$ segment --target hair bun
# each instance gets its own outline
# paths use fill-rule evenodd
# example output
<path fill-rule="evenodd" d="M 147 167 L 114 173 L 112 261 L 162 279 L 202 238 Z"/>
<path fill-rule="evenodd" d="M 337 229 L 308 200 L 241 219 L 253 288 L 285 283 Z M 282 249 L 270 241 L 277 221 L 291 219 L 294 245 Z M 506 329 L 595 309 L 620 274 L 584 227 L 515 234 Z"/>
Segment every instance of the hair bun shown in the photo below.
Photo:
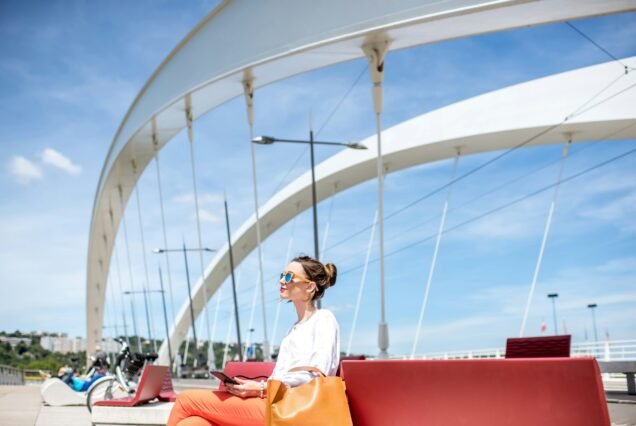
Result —
<path fill-rule="evenodd" d="M 334 286 L 336 282 L 337 276 L 337 270 L 336 266 L 332 263 L 328 263 L 324 265 L 326 274 L 327 276 L 327 281 L 330 287 Z"/>

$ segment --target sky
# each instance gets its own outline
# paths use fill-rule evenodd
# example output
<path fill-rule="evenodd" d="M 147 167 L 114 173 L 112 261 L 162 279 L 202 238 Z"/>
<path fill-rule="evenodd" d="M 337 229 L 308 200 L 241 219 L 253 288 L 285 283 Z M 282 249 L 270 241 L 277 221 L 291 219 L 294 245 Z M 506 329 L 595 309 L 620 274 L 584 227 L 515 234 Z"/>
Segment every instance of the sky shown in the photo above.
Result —
<path fill-rule="evenodd" d="M 86 265 L 90 220 L 99 174 L 116 130 L 137 93 L 162 60 L 214 6 L 215 2 L 124 1 L 26 2 L 0 2 L 0 128 L 0 330 L 67 332 L 72 336 L 85 336 Z M 636 156 L 631 155 L 562 185 L 528 320 L 527 335 L 540 334 L 543 322 L 553 331 L 552 306 L 546 294 L 557 292 L 558 331 L 568 330 L 575 343 L 593 339 L 594 330 L 588 304 L 595 303 L 599 338 L 628 339 L 636 338 Z M 547 191 L 443 235 L 417 351 L 421 353 L 503 347 L 507 337 L 518 335 L 553 192 Z M 461 39 L 392 52 L 386 56 L 384 128 L 468 98 L 522 82 L 611 60 L 604 52 L 563 23 Z M 310 113 L 321 140 L 361 140 L 375 133 L 367 61 L 360 59 L 304 74 L 259 89 L 256 94 L 255 133 L 294 138 L 306 138 Z M 237 98 L 204 115 L 195 124 L 195 147 L 203 245 L 214 249 L 226 243 L 222 193 L 227 193 L 232 229 L 236 230 L 253 214 L 250 156 L 243 98 Z M 385 241 L 386 259 L 387 311 L 391 355 L 410 354 L 431 260 L 445 194 L 441 191 L 386 221 Z M 318 210 L 323 259 L 338 265 L 338 284 L 328 291 L 323 306 L 334 311 L 340 324 L 342 350 L 347 349 L 370 233 L 377 197 L 376 183 L 372 179 L 320 203 Z M 132 196 L 126 210 L 130 264 L 121 227 L 109 278 L 104 335 L 122 333 L 122 312 L 131 328 L 129 297 L 121 294 L 133 285 L 157 288 L 160 259 L 150 250 L 163 244 L 155 167 L 146 169 L 137 184 L 141 210 Z M 454 185 L 446 226 L 454 226 L 556 181 L 562 145 L 520 149 Z M 181 132 L 163 149 L 160 156 L 168 240 L 173 247 L 198 244 L 186 134 Z M 311 210 L 307 210 L 264 241 L 267 329 L 275 345 L 296 318 L 292 307 L 278 302 L 277 273 L 284 268 L 289 255 L 313 252 Z M 441 161 L 388 174 L 385 184 L 385 211 L 387 216 L 448 182 L 453 162 Z M 305 147 L 282 144 L 255 148 L 261 204 L 310 167 Z M 629 13 L 576 21 L 576 27 L 617 58 L 636 56 L 636 14 Z M 379 313 L 378 245 L 376 236 L 362 294 L 359 318 L 352 341 L 352 352 L 376 354 Z M 254 340 L 261 341 L 263 330 L 260 305 L 252 309 L 257 283 L 255 253 L 236 267 L 242 329 L 254 328 Z M 573 146 L 564 171 L 566 177 L 634 148 L 634 140 L 580 142 Z M 209 303 L 209 330 L 202 314 L 197 321 L 197 334 L 217 340 L 233 339 L 229 279 Z M 177 254 L 170 262 L 168 313 L 171 319 L 187 299 L 183 261 Z M 151 331 L 155 337 L 164 333 L 160 298 L 155 294 L 150 299 Z M 458 173 L 466 172 L 499 154 L 487 153 L 459 158 Z M 136 321 L 139 332 L 148 335 L 141 298 L 135 297 Z M 190 270 L 194 282 L 201 273 L 198 256 L 190 256 Z M 320 147 L 316 159 L 321 162 L 335 153 L 333 148 Z M 144 274 L 144 255 L 150 276 Z M 214 258 L 206 253 L 205 264 Z"/>

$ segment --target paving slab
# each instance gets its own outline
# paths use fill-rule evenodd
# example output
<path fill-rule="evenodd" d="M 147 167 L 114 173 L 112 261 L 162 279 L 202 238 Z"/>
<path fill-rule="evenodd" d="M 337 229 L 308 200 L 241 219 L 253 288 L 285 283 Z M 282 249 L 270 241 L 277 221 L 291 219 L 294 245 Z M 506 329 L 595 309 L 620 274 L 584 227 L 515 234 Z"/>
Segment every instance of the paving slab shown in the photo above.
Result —
<path fill-rule="evenodd" d="M 39 386 L 21 385 L 4 385 L 0 387 L 0 425 L 5 426 L 16 426 L 35 425 L 41 404 L 39 390 Z"/>
<path fill-rule="evenodd" d="M 33 424 L 36 426 L 91 426 L 91 421 L 89 410 L 84 406 L 75 406 L 59 407 L 41 406 L 36 422 Z"/>

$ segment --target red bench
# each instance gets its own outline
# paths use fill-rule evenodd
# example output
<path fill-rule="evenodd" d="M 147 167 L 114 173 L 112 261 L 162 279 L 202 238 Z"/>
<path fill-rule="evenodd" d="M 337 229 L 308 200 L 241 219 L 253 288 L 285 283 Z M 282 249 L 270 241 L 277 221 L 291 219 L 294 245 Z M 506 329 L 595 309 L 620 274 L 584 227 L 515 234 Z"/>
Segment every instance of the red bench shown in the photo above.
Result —
<path fill-rule="evenodd" d="M 135 394 L 127 397 L 108 400 L 96 401 L 95 406 L 102 406 L 130 407 L 146 403 L 159 397 L 166 374 L 170 374 L 167 366 L 151 365 L 146 365 L 143 369 Z"/>
<path fill-rule="evenodd" d="M 355 425 L 373 426 L 378 425 L 478 425 L 499 426 L 507 425 L 610 426 L 609 416 L 597 362 L 592 359 L 543 358 L 539 359 L 469 360 L 357 361 L 343 361 L 341 375 L 345 380 L 350 408 Z"/>
<path fill-rule="evenodd" d="M 520 338 L 508 338 L 506 344 L 506 349 L 505 358 L 532 358 L 555 357 L 570 357 L 571 335 L 556 335 L 554 336 L 526 337 Z"/>
<path fill-rule="evenodd" d="M 177 394 L 174 390 L 172 379 L 172 373 L 168 370 L 164 376 L 158 399 L 163 402 L 172 402 L 176 401 Z"/>

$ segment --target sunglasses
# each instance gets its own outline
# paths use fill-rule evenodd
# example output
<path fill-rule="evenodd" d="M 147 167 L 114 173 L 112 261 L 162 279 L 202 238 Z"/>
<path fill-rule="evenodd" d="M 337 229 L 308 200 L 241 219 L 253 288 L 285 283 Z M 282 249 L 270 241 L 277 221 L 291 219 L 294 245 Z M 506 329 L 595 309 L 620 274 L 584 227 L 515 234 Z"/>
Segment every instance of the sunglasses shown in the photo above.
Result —
<path fill-rule="evenodd" d="M 294 280 L 294 278 L 295 278 L 303 282 L 312 282 L 304 277 L 298 276 L 293 272 L 291 271 L 285 271 L 280 274 L 280 280 L 284 281 L 286 285 L 287 284 L 288 284 Z"/>

